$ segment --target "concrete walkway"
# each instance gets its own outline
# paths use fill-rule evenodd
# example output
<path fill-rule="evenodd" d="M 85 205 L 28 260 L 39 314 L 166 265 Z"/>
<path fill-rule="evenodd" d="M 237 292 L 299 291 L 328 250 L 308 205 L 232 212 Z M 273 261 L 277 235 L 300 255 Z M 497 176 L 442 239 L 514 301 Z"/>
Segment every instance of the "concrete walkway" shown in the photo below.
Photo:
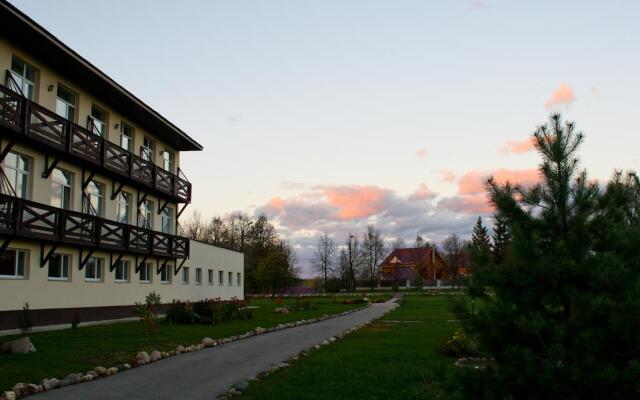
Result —
<path fill-rule="evenodd" d="M 308 348 L 357 325 L 366 323 L 380 316 L 393 307 L 392 303 L 373 304 L 366 309 L 343 316 L 308 325 L 276 331 L 215 347 L 173 357 L 145 366 L 122 372 L 113 376 L 45 392 L 34 397 L 39 400 L 56 399 L 64 400 L 85 399 L 99 400 L 106 399 L 190 399 L 194 400 L 205 399 L 211 400 L 238 381 L 258 374 L 274 364 L 285 361 L 302 350 Z"/>

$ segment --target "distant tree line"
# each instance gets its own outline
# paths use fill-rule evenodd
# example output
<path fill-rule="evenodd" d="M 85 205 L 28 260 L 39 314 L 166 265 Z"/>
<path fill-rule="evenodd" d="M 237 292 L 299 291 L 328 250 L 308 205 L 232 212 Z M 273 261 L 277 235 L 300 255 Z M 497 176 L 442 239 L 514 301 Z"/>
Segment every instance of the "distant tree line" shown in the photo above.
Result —
<path fill-rule="evenodd" d="M 245 292 L 250 293 L 277 293 L 294 282 L 296 275 L 295 267 L 296 259 L 292 246 L 278 235 L 274 226 L 264 214 L 254 217 L 242 212 L 237 211 L 225 216 L 216 216 L 206 221 L 197 210 L 181 227 L 181 234 L 189 238 L 231 250 L 243 252 L 245 256 Z"/>

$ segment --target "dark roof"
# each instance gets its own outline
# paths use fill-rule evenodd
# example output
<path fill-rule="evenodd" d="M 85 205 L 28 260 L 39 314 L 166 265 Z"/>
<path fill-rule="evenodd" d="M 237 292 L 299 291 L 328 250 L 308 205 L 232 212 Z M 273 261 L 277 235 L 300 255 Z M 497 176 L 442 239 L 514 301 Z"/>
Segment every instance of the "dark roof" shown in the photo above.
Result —
<path fill-rule="evenodd" d="M 180 129 L 128 91 L 41 26 L 25 14 L 5 0 L 0 0 L 0 35 L 40 60 L 73 83 L 82 87 L 105 103 L 167 143 L 179 151 L 202 150 L 202 146 Z"/>
<path fill-rule="evenodd" d="M 400 265 L 414 265 L 417 260 L 421 260 L 428 256 L 430 257 L 433 250 L 433 247 L 423 247 L 419 248 L 401 248 L 393 250 L 389 256 L 385 259 L 381 265 L 397 265 L 395 264 L 391 264 L 391 260 L 396 257 L 400 260 Z"/>

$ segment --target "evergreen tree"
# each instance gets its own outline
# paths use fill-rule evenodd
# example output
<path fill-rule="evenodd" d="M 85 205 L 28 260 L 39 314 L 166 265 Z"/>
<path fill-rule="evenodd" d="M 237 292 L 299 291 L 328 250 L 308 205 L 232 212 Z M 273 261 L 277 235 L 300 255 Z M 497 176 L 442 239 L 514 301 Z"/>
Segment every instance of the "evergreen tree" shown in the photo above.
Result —
<path fill-rule="evenodd" d="M 507 223 L 507 219 L 499 213 L 496 213 L 494 217 L 495 222 L 494 225 L 492 253 L 495 263 L 502 263 L 507 258 L 508 254 L 509 244 L 511 239 Z"/>
<path fill-rule="evenodd" d="M 577 150 L 584 136 L 576 132 L 573 123 L 562 123 L 559 115 L 553 115 L 549 124 L 539 127 L 534 134 L 536 146 L 543 159 L 540 169 L 541 182 L 531 189 L 508 183 L 500 184 L 491 178 L 486 182 L 492 203 L 511 231 L 511 254 L 500 264 L 489 261 L 476 267 L 469 293 L 483 299 L 483 306 L 478 313 L 460 314 L 465 332 L 488 362 L 485 369 L 456 368 L 451 397 L 482 399 L 574 399 L 597 398 L 627 399 L 640 397 L 640 347 L 637 342 L 640 335 L 640 249 L 640 184 L 636 175 L 616 173 L 605 190 L 601 191 L 597 184 L 588 182 L 586 172 L 578 170 Z"/>
<path fill-rule="evenodd" d="M 476 224 L 474 227 L 472 235 L 472 244 L 473 248 L 478 249 L 488 249 L 490 246 L 488 231 L 483 225 L 481 217 L 478 217 Z"/>

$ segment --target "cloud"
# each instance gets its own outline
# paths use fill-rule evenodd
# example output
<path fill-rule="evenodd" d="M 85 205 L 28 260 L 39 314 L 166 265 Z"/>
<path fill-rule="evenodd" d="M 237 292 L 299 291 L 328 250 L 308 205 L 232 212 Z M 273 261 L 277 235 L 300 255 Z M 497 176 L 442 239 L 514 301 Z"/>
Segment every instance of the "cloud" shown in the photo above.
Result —
<path fill-rule="evenodd" d="M 485 188 L 484 184 L 487 177 L 493 176 L 497 182 L 502 183 L 509 181 L 515 183 L 519 183 L 526 186 L 533 185 L 539 181 L 539 171 L 535 169 L 513 170 L 507 169 L 496 169 L 498 170 L 486 171 L 473 170 L 462 176 L 458 182 L 458 195 L 474 195 L 485 192 Z"/>
<path fill-rule="evenodd" d="M 574 94 L 572 89 L 569 85 L 562 83 L 553 93 L 551 97 L 544 103 L 545 108 L 549 109 L 557 107 L 563 105 L 568 105 L 572 103 L 575 99 Z"/>
<path fill-rule="evenodd" d="M 442 199 L 438 204 L 439 208 L 457 213 L 477 215 L 478 214 L 484 214 L 491 213 L 493 210 L 486 195 L 479 193 L 477 194 L 462 196 L 455 196 Z"/>
<path fill-rule="evenodd" d="M 522 140 L 518 141 L 508 141 L 501 146 L 498 150 L 498 153 L 503 154 L 507 154 L 511 153 L 516 154 L 520 154 L 528 152 L 535 150 L 535 143 L 532 138 Z"/>
<path fill-rule="evenodd" d="M 441 182 L 454 182 L 456 178 L 456 174 L 452 171 L 448 170 L 444 170 L 440 171 L 441 176 L 440 179 Z"/>
<path fill-rule="evenodd" d="M 415 201 L 418 200 L 423 200 L 431 198 L 435 196 L 435 194 L 430 191 L 426 184 L 421 184 L 417 190 L 412 193 L 409 197 L 409 200 Z"/>
<path fill-rule="evenodd" d="M 487 3 L 483 1 L 479 0 L 474 0 L 470 1 L 469 6 L 472 10 L 477 11 L 487 10 L 488 9 L 492 7 Z"/>
<path fill-rule="evenodd" d="M 423 158 L 425 157 L 427 152 L 426 148 L 420 148 L 415 151 L 415 156 L 419 158 Z"/>

